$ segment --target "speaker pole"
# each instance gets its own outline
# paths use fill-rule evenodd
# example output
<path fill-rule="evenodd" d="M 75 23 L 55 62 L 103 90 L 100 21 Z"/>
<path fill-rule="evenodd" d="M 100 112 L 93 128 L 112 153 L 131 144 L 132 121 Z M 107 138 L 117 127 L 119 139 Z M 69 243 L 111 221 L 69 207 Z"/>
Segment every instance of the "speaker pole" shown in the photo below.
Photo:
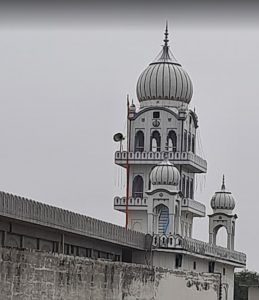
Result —
<path fill-rule="evenodd" d="M 131 121 L 129 118 L 129 97 L 127 94 L 127 151 L 126 168 L 126 172 L 127 176 L 126 181 L 126 225 L 126 229 L 128 229 L 128 210 L 129 192 L 129 167 L 130 169 L 129 162 L 129 155 L 130 147 L 131 129 Z"/>

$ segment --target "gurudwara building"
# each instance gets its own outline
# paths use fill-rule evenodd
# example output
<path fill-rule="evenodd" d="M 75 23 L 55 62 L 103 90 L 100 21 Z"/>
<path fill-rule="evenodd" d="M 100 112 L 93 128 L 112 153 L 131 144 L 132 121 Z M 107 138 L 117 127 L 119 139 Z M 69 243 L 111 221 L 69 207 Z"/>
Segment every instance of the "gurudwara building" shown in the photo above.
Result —
<path fill-rule="evenodd" d="M 188 107 L 193 95 L 193 84 L 188 74 L 169 50 L 168 31 L 166 27 L 163 48 L 157 58 L 142 72 L 137 83 L 137 97 L 140 104 L 139 110 L 134 104 L 128 105 L 127 151 L 120 150 L 115 153 L 115 163 L 127 170 L 127 191 L 123 197 L 115 196 L 114 201 L 114 209 L 126 214 L 126 228 L 0 191 L 0 281 L 1 299 L 60 299 L 64 300 L 89 299 L 93 300 L 142 299 L 172 299 L 171 295 L 180 300 L 196 299 L 203 300 L 233 300 L 234 282 L 234 269 L 246 267 L 246 255 L 235 250 L 235 224 L 238 216 L 234 212 L 235 200 L 231 193 L 226 189 L 224 177 L 221 188 L 212 196 L 211 203 L 212 212 L 209 216 L 208 243 L 193 239 L 193 223 L 195 219 L 207 216 L 204 204 L 195 199 L 195 183 L 197 174 L 207 173 L 207 162 L 196 153 L 196 133 L 198 126 L 198 115 Z M 217 233 L 221 227 L 225 227 L 227 234 L 227 248 L 216 246 Z M 120 142 L 123 138 L 123 134 L 117 134 L 115 139 Z"/>
<path fill-rule="evenodd" d="M 137 82 L 137 96 L 140 106 L 138 111 L 133 103 L 129 106 L 128 121 L 128 151 L 118 151 L 115 155 L 115 163 L 123 167 L 128 166 L 130 195 L 127 202 L 127 197 L 115 197 L 114 202 L 114 208 L 125 213 L 127 208 L 129 228 L 152 236 L 153 265 L 174 269 L 195 270 L 199 272 L 208 272 L 220 274 L 222 282 L 222 299 L 233 299 L 234 277 L 234 269 L 245 266 L 246 255 L 234 251 L 236 214 L 234 212 L 235 200 L 231 192 L 226 190 L 224 176 L 221 188 L 213 196 L 211 200 L 211 207 L 213 212 L 209 215 L 209 244 L 192 239 L 193 223 L 196 218 L 206 217 L 206 206 L 195 198 L 194 190 L 196 174 L 207 173 L 207 162 L 196 153 L 196 131 L 198 127 L 198 116 L 189 106 L 193 92 L 192 82 L 188 74 L 169 49 L 168 29 L 166 28 L 163 48 L 157 57 L 141 74 Z M 227 234 L 227 248 L 216 246 L 217 233 L 221 227 L 225 227 Z"/>

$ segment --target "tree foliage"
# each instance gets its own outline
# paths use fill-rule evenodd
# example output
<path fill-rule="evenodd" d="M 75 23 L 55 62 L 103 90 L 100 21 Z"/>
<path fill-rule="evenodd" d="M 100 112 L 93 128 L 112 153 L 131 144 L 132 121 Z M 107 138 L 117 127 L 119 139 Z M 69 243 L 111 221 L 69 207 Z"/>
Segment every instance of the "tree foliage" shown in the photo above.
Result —
<path fill-rule="evenodd" d="M 252 272 L 247 270 L 243 270 L 243 271 L 236 273 L 235 272 L 234 285 L 234 300 L 248 300 L 248 286 L 259 285 L 259 274 L 255 272 Z"/>

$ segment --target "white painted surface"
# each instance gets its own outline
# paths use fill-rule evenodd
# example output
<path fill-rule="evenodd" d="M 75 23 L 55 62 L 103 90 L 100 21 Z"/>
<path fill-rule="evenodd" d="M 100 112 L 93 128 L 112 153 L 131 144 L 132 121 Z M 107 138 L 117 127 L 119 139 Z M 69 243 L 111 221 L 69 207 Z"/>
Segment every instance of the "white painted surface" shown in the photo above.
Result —
<path fill-rule="evenodd" d="M 259 287 L 249 287 L 248 290 L 248 300 L 258 300 L 259 298 Z"/>

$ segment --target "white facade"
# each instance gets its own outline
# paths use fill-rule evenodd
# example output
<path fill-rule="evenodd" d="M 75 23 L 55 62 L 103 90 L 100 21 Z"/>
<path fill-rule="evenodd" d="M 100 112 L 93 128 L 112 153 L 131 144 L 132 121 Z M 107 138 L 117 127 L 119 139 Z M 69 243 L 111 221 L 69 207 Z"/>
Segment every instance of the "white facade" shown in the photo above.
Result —
<path fill-rule="evenodd" d="M 252 287 L 248 287 L 248 300 L 258 300 L 259 298 L 259 288 L 258 286 L 254 286 Z"/>
<path fill-rule="evenodd" d="M 153 265 L 175 270 L 195 271 L 202 273 L 217 273 L 222 283 L 222 299 L 233 300 L 234 268 L 245 266 L 245 255 L 234 251 L 235 221 L 237 217 L 232 212 L 235 205 L 234 199 L 230 192 L 226 192 L 224 181 L 221 191 L 216 193 L 212 200 L 213 214 L 209 216 L 210 220 L 209 237 L 209 244 L 192 239 L 193 224 L 195 217 L 205 217 L 206 211 L 205 205 L 195 199 L 194 190 L 196 174 L 207 172 L 207 162 L 196 154 L 196 132 L 198 125 L 198 115 L 188 107 L 192 94 L 192 84 L 189 76 L 169 51 L 168 40 L 168 33 L 166 29 L 163 49 L 159 58 L 143 71 L 139 78 L 137 85 L 137 94 L 141 109 L 137 111 L 134 104 L 130 105 L 128 114 L 127 151 L 115 153 L 115 163 L 128 169 L 128 195 L 122 198 L 114 197 L 114 209 L 124 212 L 128 211 L 128 228 L 148 234 L 153 237 L 152 260 Z M 222 226 L 226 228 L 228 233 L 228 249 L 221 248 L 216 246 L 216 237 L 218 230 Z"/>

